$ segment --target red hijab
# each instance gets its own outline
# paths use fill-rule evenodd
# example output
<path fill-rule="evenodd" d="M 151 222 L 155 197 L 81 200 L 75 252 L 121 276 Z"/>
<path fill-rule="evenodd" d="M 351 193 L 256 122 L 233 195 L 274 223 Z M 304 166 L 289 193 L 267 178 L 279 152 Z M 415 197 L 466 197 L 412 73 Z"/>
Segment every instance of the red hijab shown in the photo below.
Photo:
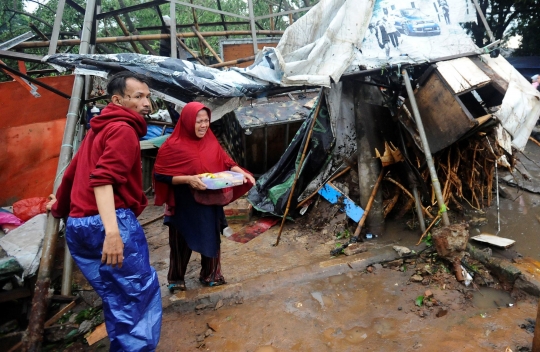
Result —
<path fill-rule="evenodd" d="M 190 102 L 183 109 L 178 122 L 172 134 L 161 147 L 158 152 L 154 168 L 154 173 L 171 176 L 190 176 L 209 172 L 214 173 L 228 170 L 237 165 L 222 148 L 212 131 L 209 128 L 203 138 L 198 138 L 195 132 L 195 124 L 198 112 L 205 109 L 211 119 L 211 110 L 200 103 L 196 102 Z M 155 205 L 161 205 L 165 203 L 171 208 L 175 206 L 172 186 L 155 180 Z M 248 191 L 253 186 L 250 182 L 240 186 L 233 187 L 234 194 L 233 200 L 237 199 Z"/>

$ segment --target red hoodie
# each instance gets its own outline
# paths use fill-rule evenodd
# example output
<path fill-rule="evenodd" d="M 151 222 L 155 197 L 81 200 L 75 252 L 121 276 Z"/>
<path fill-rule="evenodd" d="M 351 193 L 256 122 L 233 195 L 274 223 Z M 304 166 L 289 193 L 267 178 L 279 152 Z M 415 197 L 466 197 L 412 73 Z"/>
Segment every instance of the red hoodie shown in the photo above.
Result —
<path fill-rule="evenodd" d="M 90 123 L 91 129 L 85 137 L 78 151 L 65 172 L 60 186 L 56 194 L 57 200 L 51 211 L 56 218 L 69 216 L 77 218 L 91 216 L 99 214 L 94 193 L 94 187 L 105 185 L 113 185 L 115 208 L 129 208 L 138 216 L 148 204 L 142 189 L 142 177 L 139 138 L 147 134 L 147 126 L 144 118 L 134 111 L 110 103 L 100 115 L 91 119 Z"/>

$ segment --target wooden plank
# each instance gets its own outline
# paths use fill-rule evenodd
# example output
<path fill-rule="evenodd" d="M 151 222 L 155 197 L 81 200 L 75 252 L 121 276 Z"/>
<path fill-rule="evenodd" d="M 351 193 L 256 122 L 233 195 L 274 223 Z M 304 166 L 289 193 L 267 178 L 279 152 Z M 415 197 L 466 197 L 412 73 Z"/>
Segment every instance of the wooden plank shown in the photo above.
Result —
<path fill-rule="evenodd" d="M 333 204 L 335 204 L 341 201 L 344 206 L 342 210 L 346 213 L 349 218 L 356 222 L 360 220 L 364 212 L 364 210 L 353 202 L 352 200 L 343 194 L 332 184 L 329 182 L 323 186 L 319 192 L 326 200 Z"/>
<path fill-rule="evenodd" d="M 250 42 L 246 43 L 237 43 L 233 44 L 227 43 L 223 43 L 222 47 L 223 49 L 223 61 L 230 61 L 242 58 L 248 57 L 253 54 L 253 44 Z M 278 43 L 270 43 L 258 42 L 257 45 L 259 50 L 261 50 L 265 47 L 276 47 Z M 246 62 L 246 63 L 235 65 L 233 66 L 240 67 L 248 67 L 252 62 Z"/>
<path fill-rule="evenodd" d="M 97 326 L 95 330 L 86 338 L 88 345 L 92 345 L 99 341 L 108 336 L 108 334 L 106 330 L 105 323 L 100 324 L 102 325 Z"/>
<path fill-rule="evenodd" d="M 34 55 L 6 50 L 0 50 L 0 58 L 5 58 L 19 60 L 25 61 L 27 62 L 42 63 L 41 59 L 42 60 L 43 56 Z"/>
<path fill-rule="evenodd" d="M 490 81 L 490 78 L 468 58 L 459 58 L 451 61 L 439 62 L 436 64 L 438 70 L 447 83 L 451 86 L 452 90 L 457 94 L 473 88 L 481 84 L 484 84 Z"/>
<path fill-rule="evenodd" d="M 74 307 L 75 307 L 76 303 L 76 301 L 74 301 L 70 303 L 63 308 L 57 313 L 55 315 L 45 322 L 44 327 L 45 328 L 46 328 L 52 325 L 58 321 L 63 315 Z"/>
<path fill-rule="evenodd" d="M 470 238 L 472 239 L 481 242 L 487 243 L 498 247 L 507 248 L 513 245 L 516 242 L 513 240 L 488 234 L 482 234 Z"/>

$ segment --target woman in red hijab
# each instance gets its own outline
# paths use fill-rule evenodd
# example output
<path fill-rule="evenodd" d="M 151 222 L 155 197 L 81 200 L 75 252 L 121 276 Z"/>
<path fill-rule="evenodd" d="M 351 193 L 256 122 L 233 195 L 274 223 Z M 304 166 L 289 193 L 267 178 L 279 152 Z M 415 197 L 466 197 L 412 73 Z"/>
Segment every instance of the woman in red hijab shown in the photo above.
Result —
<path fill-rule="evenodd" d="M 200 252 L 201 256 L 201 269 L 199 279 L 203 285 L 216 286 L 226 283 L 221 271 L 220 262 L 220 234 L 227 225 L 223 209 L 223 203 L 215 202 L 222 205 L 206 205 L 216 198 L 230 202 L 246 193 L 253 185 L 255 181 L 252 175 L 240 168 L 225 152 L 210 129 L 211 111 L 201 103 L 190 102 L 183 109 L 178 122 L 172 134 L 159 150 L 156 160 L 154 172 L 155 188 L 155 205 L 166 204 L 165 224 L 169 226 L 170 262 L 168 277 L 170 291 L 186 289 L 184 278 L 192 251 Z M 244 177 L 244 184 L 228 191 L 206 191 L 206 186 L 200 179 L 200 174 L 221 172 L 227 170 L 242 173 Z M 200 202 L 205 196 L 209 196 L 210 202 Z"/>

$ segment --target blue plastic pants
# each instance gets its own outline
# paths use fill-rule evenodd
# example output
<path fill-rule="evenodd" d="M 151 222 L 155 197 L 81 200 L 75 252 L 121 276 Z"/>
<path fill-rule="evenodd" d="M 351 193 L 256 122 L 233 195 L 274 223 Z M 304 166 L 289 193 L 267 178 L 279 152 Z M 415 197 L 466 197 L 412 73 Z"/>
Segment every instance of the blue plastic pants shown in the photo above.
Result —
<path fill-rule="evenodd" d="M 102 299 L 106 326 L 111 343 L 109 351 L 154 351 L 158 343 L 161 329 L 162 309 L 160 289 L 156 272 L 150 265 L 148 246 L 144 233 L 133 212 L 128 209 L 117 209 L 116 212 L 119 229 L 124 245 L 124 259 L 122 268 L 112 267 L 101 263 L 102 251 L 105 234 L 103 225 L 99 215 L 81 218 L 68 218 L 66 230 L 66 238 L 69 249 L 76 263 L 86 278 Z"/>

